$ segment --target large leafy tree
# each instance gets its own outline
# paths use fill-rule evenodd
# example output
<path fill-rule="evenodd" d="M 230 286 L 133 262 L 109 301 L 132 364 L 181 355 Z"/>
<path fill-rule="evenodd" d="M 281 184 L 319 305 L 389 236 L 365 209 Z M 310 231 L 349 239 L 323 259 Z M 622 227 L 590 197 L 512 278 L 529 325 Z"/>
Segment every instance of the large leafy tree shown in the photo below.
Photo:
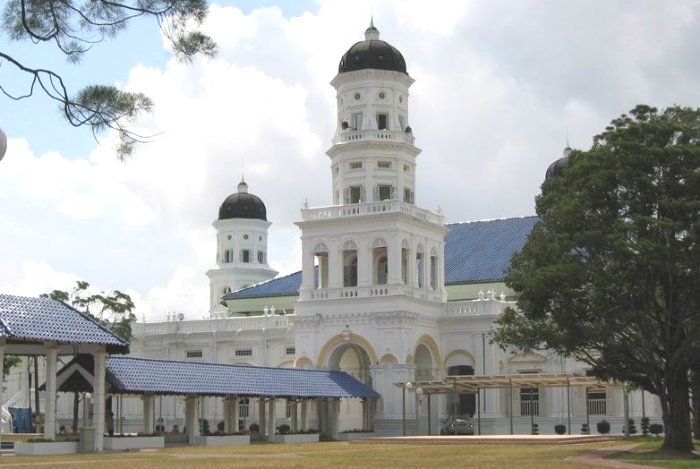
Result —
<path fill-rule="evenodd" d="M 545 348 L 590 364 L 595 375 L 645 389 L 659 397 L 666 431 L 663 448 L 687 452 L 693 449 L 689 415 L 689 371 L 699 369 L 700 344 L 700 110 L 673 106 L 662 111 L 642 104 L 614 121 L 596 138 L 589 152 L 573 151 L 561 176 L 547 178 L 535 203 L 539 220 L 522 251 L 514 256 L 506 281 L 518 294 L 518 309 L 508 309 L 497 322 L 495 337 L 502 346 L 526 349 Z"/>
<path fill-rule="evenodd" d="M 0 14 L 1 26 L 10 39 L 18 41 L 30 41 L 36 44 L 50 44 L 72 64 L 77 64 L 93 45 L 126 30 L 130 22 L 140 17 L 150 17 L 155 19 L 172 44 L 175 56 L 182 60 L 190 60 L 195 54 L 214 55 L 217 47 L 212 39 L 197 29 L 207 15 L 207 0 L 8 0 Z M 37 92 L 43 92 L 58 103 L 63 114 L 69 123 L 76 127 L 87 126 L 96 134 L 107 129 L 114 129 L 121 140 L 117 150 L 121 158 L 131 153 L 134 143 L 148 138 L 129 129 L 129 122 L 142 111 L 151 111 L 153 102 L 144 94 L 125 91 L 111 85 L 90 85 L 73 93 L 58 72 L 31 64 L 28 57 L 20 58 L 7 51 L 0 50 L 0 71 L 14 69 L 26 74 L 28 87 L 22 93 L 11 93 L 0 84 L 0 90 L 7 97 L 17 100 L 25 99 Z"/>

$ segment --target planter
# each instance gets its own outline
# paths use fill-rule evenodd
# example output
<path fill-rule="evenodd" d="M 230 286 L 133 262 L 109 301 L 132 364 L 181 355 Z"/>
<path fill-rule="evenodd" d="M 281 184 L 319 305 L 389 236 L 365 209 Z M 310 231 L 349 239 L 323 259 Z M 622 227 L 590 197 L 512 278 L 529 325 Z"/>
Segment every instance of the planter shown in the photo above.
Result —
<path fill-rule="evenodd" d="M 374 432 L 344 432 L 338 434 L 336 439 L 339 441 L 349 441 L 362 440 L 375 437 Z"/>
<path fill-rule="evenodd" d="M 127 436 L 123 437 L 104 437 L 104 450 L 126 450 L 152 448 L 165 448 L 165 438 L 162 436 Z"/>
<path fill-rule="evenodd" d="M 200 436 L 196 437 L 195 444 L 201 446 L 222 446 L 245 445 L 250 445 L 250 435 L 246 434 L 244 435 L 214 435 Z"/>
<path fill-rule="evenodd" d="M 66 454 L 76 454 L 78 451 L 78 441 L 66 441 L 54 442 L 49 441 L 45 442 L 16 442 L 14 446 L 14 453 L 19 456 L 57 455 Z"/>
<path fill-rule="evenodd" d="M 319 442 L 319 433 L 305 433 L 301 434 L 278 434 L 274 435 L 274 443 L 306 443 Z"/>

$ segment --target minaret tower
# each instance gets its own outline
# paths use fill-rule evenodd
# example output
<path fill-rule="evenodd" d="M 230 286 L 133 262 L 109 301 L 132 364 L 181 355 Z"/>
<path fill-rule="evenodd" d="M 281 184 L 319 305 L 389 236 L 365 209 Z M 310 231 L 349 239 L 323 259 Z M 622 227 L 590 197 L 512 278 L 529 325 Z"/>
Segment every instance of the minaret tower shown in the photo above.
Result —
<path fill-rule="evenodd" d="M 400 417 L 395 382 L 416 381 L 418 361 L 425 379 L 439 363 L 437 323 L 447 299 L 444 284 L 444 222 L 443 215 L 416 207 L 416 159 L 420 151 L 415 145 L 409 117 L 409 89 L 414 81 L 407 72 L 406 63 L 399 50 L 379 38 L 379 31 L 371 21 L 364 40 L 353 45 L 341 58 L 337 74 L 331 82 L 337 93 L 337 127 L 328 154 L 332 175 L 332 206 L 314 208 L 306 206 L 302 209 L 302 220 L 297 223 L 302 232 L 302 279 L 295 315 L 297 365 L 347 370 L 373 386 L 383 396 L 384 408 L 371 417 L 371 406 L 341 412 L 337 430 L 367 427 L 372 419 L 378 432 L 393 434 L 399 427 Z M 339 407 L 324 410 L 335 414 Z"/>
<path fill-rule="evenodd" d="M 213 223 L 217 236 L 216 268 L 207 272 L 210 282 L 210 311 L 214 310 L 221 302 L 223 296 L 230 292 L 274 278 L 278 272 L 269 267 L 267 259 L 267 250 L 268 229 L 271 223 L 267 221 L 265 204 L 259 197 L 248 192 L 248 186 L 242 177 L 236 192 L 228 196 L 220 206 L 218 217 Z"/>

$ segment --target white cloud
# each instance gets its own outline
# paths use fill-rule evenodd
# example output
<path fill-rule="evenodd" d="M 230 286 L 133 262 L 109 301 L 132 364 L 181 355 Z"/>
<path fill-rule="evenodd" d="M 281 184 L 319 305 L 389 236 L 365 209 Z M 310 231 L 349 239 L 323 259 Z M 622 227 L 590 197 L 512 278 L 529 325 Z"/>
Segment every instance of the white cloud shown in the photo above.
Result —
<path fill-rule="evenodd" d="M 449 222 L 530 214 L 546 167 L 562 153 L 568 131 L 572 146 L 585 149 L 611 119 L 642 101 L 662 107 L 676 103 L 698 107 L 696 83 L 700 67 L 694 47 L 700 39 L 697 3 L 619 2 L 450 2 L 439 8 L 421 1 L 360 2 L 321 1 L 316 12 L 288 19 L 275 7 L 257 9 L 246 16 L 234 7 L 213 6 L 205 28 L 221 46 L 218 58 L 183 64 L 171 61 L 162 69 L 140 64 L 137 50 L 130 75 L 120 86 L 147 93 L 156 102 L 155 112 L 138 120 L 138 131 L 156 136 L 125 163 L 117 161 L 108 144 L 97 146 L 86 161 L 51 152 L 35 156 L 28 141 L 10 138 L 7 155 L 0 164 L 0 212 L 4 216 L 0 236 L 0 284 L 3 290 L 36 294 L 82 278 L 104 289 L 129 291 L 137 301 L 139 317 L 164 318 L 168 311 L 183 312 L 188 317 L 202 317 L 208 307 L 207 269 L 213 267 L 215 239 L 211 224 L 223 199 L 235 190 L 243 168 L 250 190 L 266 201 L 270 230 L 269 262 L 284 275 L 300 268 L 299 232 L 294 225 L 305 198 L 315 207 L 331 203 L 329 160 L 325 155 L 335 128 L 335 92 L 328 83 L 334 76 L 341 56 L 354 42 L 361 40 L 371 12 L 382 37 L 401 50 L 416 84 L 411 88 L 410 122 L 423 153 L 418 158 L 417 203 L 431 209 L 441 206 Z"/>

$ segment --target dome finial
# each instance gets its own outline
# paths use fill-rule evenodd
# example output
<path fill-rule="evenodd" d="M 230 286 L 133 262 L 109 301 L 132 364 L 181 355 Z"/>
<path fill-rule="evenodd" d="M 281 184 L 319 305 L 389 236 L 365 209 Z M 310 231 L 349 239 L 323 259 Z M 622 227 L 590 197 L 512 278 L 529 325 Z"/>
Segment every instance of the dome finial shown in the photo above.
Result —
<path fill-rule="evenodd" d="M 373 22 L 373 16 L 372 14 L 369 27 L 366 29 L 365 34 L 365 40 L 378 40 L 380 32 L 379 31 L 374 25 Z"/>
<path fill-rule="evenodd" d="M 245 161 L 242 157 L 241 179 L 237 187 L 239 193 L 247 193 L 248 191 L 248 187 L 246 181 L 245 183 L 244 175 L 245 165 Z"/>

